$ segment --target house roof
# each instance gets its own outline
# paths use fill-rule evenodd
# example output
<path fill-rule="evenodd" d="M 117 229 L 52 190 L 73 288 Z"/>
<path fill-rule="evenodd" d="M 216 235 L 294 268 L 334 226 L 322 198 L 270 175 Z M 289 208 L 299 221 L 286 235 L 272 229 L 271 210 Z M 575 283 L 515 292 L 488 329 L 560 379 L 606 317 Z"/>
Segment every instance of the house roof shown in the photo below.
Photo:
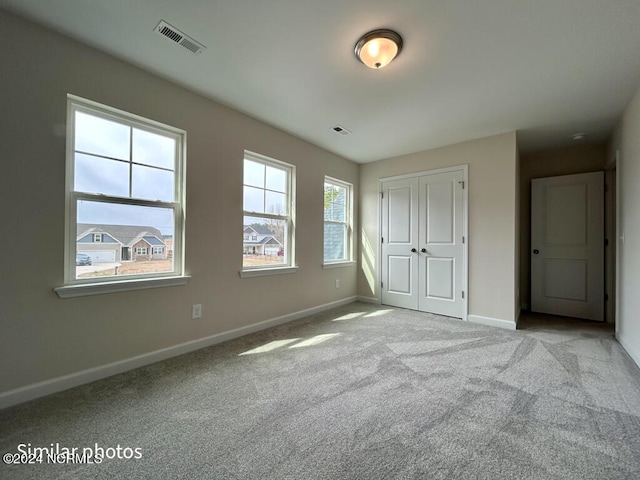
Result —
<path fill-rule="evenodd" d="M 145 241 L 147 241 L 150 245 L 155 246 L 164 246 L 164 242 L 158 238 L 154 236 L 151 236 L 147 235 L 143 237 Z"/>
<path fill-rule="evenodd" d="M 147 226 L 114 225 L 98 224 L 89 224 L 77 223 L 77 240 L 91 233 L 107 233 L 114 238 L 126 246 L 132 246 L 141 239 L 145 239 L 150 245 L 156 246 L 165 245 L 161 239 L 163 234 L 157 229 L 153 227 Z"/>
<path fill-rule="evenodd" d="M 246 232 L 248 228 L 256 232 L 257 234 L 262 235 L 273 235 L 273 232 L 265 225 L 245 225 L 243 231 Z"/>

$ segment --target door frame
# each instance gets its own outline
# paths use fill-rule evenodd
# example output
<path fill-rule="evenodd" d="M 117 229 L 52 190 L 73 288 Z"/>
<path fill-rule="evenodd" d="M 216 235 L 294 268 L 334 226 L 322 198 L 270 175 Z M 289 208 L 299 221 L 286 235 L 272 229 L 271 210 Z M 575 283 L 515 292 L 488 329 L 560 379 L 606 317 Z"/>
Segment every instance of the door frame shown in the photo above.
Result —
<path fill-rule="evenodd" d="M 463 193 L 463 235 L 465 239 L 463 246 L 463 259 L 461 284 L 465 293 L 463 301 L 462 321 L 468 321 L 469 290 L 468 273 L 468 250 L 469 246 L 468 211 L 469 186 L 468 173 L 468 164 L 463 164 L 454 166 L 440 168 L 399 175 L 384 177 L 378 179 L 378 213 L 377 238 L 381 240 L 382 230 L 382 212 L 383 204 L 382 200 L 383 184 L 390 181 L 421 177 L 422 176 L 453 172 L 462 171 L 464 184 Z M 382 270 L 382 246 L 381 241 L 377 241 L 377 253 L 376 296 L 378 304 L 382 304 L 381 278 Z"/>

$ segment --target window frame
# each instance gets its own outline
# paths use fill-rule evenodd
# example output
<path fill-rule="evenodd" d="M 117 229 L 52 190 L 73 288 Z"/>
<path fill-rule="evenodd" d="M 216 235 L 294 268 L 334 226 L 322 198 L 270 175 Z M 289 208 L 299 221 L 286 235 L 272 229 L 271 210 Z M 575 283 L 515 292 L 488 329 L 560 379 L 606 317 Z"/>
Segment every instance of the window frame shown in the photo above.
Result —
<path fill-rule="evenodd" d="M 323 201 L 324 199 L 324 192 L 327 184 L 341 187 L 346 189 L 346 204 L 345 221 L 343 222 L 332 220 L 328 220 L 324 219 L 324 207 L 323 210 L 323 253 L 322 262 L 323 268 L 331 268 L 343 266 L 355 265 L 354 258 L 353 223 L 353 184 L 330 176 L 325 176 L 323 184 Z M 334 260 L 325 260 L 324 241 L 324 232 L 327 224 L 345 225 L 346 229 L 346 247 L 345 245 L 346 258 Z"/>
<path fill-rule="evenodd" d="M 187 136 L 184 130 L 70 94 L 67 94 L 67 127 L 65 167 L 66 171 L 65 192 L 65 224 L 64 285 L 53 290 L 62 298 L 186 284 L 189 278 L 184 271 L 184 233 L 186 201 L 185 189 L 186 177 L 186 152 Z M 81 112 L 144 131 L 158 134 L 175 139 L 176 143 L 174 162 L 174 201 L 161 201 L 75 191 L 75 112 Z M 75 260 L 77 237 L 77 204 L 82 200 L 94 202 L 171 209 L 173 213 L 173 270 L 169 272 L 155 272 L 144 274 L 127 275 L 119 278 L 114 276 L 104 277 L 76 278 L 76 269 Z"/>
<path fill-rule="evenodd" d="M 295 249 L 295 217 L 296 195 L 296 166 L 261 154 L 245 150 L 242 161 L 243 163 L 242 194 L 244 199 L 244 191 L 245 187 L 244 178 L 244 162 L 247 160 L 257 163 L 286 171 L 287 176 L 286 183 L 286 199 L 287 211 L 285 215 L 271 214 L 272 213 L 250 211 L 244 209 L 244 200 L 242 213 L 244 226 L 244 217 L 247 216 L 265 218 L 285 221 L 287 234 L 285 239 L 285 262 L 281 264 L 253 266 L 246 266 L 242 265 L 239 273 L 241 277 L 249 277 L 296 272 L 299 268 L 296 264 Z M 251 185 L 247 185 L 253 188 L 259 188 Z M 261 190 L 268 190 L 265 187 Z M 242 248 L 243 254 L 244 257 L 244 248 Z"/>

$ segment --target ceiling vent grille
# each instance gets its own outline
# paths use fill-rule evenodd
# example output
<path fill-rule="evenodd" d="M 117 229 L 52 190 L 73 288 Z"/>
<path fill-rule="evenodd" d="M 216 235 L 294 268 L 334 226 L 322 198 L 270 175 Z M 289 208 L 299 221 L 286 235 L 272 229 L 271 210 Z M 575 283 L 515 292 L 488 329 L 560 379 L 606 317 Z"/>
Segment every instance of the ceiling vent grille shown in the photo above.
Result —
<path fill-rule="evenodd" d="M 187 35 L 162 20 L 156 27 L 155 31 L 179 45 L 194 54 L 200 54 L 206 47 Z"/>
<path fill-rule="evenodd" d="M 337 133 L 343 136 L 346 136 L 351 134 L 351 132 L 343 127 L 339 125 L 336 126 L 331 129 L 333 130 Z"/>

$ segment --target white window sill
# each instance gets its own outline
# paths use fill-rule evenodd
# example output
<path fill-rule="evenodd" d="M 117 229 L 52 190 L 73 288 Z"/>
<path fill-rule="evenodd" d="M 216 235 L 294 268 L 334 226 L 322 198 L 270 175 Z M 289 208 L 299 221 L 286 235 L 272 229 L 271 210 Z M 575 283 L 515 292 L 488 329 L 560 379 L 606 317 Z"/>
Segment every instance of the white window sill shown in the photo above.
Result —
<path fill-rule="evenodd" d="M 323 269 L 327 269 L 343 267 L 355 266 L 357 262 L 353 261 L 342 261 L 344 262 L 339 262 L 327 263 L 323 264 L 322 267 Z"/>
<path fill-rule="evenodd" d="M 54 289 L 60 298 L 70 298 L 82 296 L 95 295 L 145 289 L 186 285 L 191 276 L 173 276 L 167 277 L 148 279 L 138 279 L 95 283 L 63 286 Z"/>
<path fill-rule="evenodd" d="M 295 273 L 299 269 L 298 265 L 293 267 L 279 267 L 271 268 L 251 269 L 247 269 L 239 272 L 241 278 L 264 276 L 280 274 L 284 274 Z"/>

